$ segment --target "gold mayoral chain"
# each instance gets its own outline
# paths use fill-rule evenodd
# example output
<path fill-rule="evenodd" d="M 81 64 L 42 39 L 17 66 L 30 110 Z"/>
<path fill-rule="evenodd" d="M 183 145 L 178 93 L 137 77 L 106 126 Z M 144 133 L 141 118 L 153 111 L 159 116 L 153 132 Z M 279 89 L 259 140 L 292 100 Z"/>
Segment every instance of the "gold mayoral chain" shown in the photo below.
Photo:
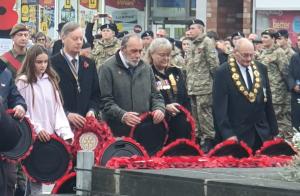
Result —
<path fill-rule="evenodd" d="M 234 58 L 230 58 L 229 61 L 230 68 L 232 75 L 232 79 L 234 80 L 235 84 L 240 92 L 252 103 L 255 102 L 258 91 L 258 90 L 261 86 L 260 82 L 260 74 L 254 61 L 251 61 L 251 66 L 253 70 L 254 80 L 253 79 L 254 83 L 253 88 L 248 91 L 247 87 L 241 81 L 242 78 L 238 72 L 238 69 L 236 61 Z"/>

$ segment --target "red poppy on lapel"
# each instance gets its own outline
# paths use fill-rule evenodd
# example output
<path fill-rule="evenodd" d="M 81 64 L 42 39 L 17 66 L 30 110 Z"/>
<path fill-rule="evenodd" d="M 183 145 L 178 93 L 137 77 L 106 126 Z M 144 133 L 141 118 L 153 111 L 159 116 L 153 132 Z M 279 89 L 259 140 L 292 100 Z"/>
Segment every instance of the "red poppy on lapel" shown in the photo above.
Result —
<path fill-rule="evenodd" d="M 83 66 L 86 70 L 89 66 L 89 63 L 86 61 L 84 61 Z"/>

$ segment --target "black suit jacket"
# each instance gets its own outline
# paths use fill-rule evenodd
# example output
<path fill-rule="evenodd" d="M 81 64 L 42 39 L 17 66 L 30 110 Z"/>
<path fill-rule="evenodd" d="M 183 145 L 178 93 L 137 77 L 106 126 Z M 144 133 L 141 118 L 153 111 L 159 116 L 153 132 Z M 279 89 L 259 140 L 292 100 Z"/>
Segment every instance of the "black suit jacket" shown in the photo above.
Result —
<path fill-rule="evenodd" d="M 76 80 L 72 74 L 72 73 L 67 62 L 60 52 L 51 58 L 51 62 L 53 67 L 58 74 L 60 78 L 60 82 L 59 84 L 64 102 L 64 108 L 67 113 L 72 112 L 77 113 L 83 116 L 85 116 L 88 111 L 92 109 L 96 112 L 98 112 L 100 105 L 100 92 L 98 76 L 96 70 L 95 63 L 91 59 L 81 56 L 79 58 L 79 72 L 78 70 L 80 88 L 82 92 L 78 93 Z M 83 66 L 87 64 L 89 66 Z"/>
<path fill-rule="evenodd" d="M 270 87 L 266 67 L 262 64 L 256 62 L 256 64 L 260 73 L 261 84 L 261 88 L 259 88 L 255 102 L 251 103 L 237 88 L 233 79 L 232 78 L 229 64 L 225 63 L 219 67 L 215 74 L 213 88 L 213 108 L 214 122 L 217 140 L 221 141 L 233 136 L 237 136 L 238 139 L 246 142 L 251 147 L 253 146 L 255 139 L 256 131 L 262 141 L 270 139 L 278 134 L 278 129 L 277 122 L 273 108 Z M 266 94 L 267 102 L 264 101 L 265 95 Z M 239 71 L 240 78 L 243 78 Z M 244 84 L 246 83 L 242 80 Z"/>

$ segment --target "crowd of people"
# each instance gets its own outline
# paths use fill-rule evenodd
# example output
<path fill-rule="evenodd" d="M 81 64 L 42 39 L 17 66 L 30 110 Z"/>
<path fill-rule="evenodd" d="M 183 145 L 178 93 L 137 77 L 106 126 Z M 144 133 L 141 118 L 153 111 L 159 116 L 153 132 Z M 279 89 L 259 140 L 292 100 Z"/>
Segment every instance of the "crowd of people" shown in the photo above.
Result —
<path fill-rule="evenodd" d="M 247 37 L 241 32 L 236 32 L 224 39 L 220 39 L 215 31 L 205 32 L 205 23 L 199 19 L 191 20 L 183 37 L 179 41 L 169 37 L 166 29 L 160 29 L 155 33 L 150 30 L 143 31 L 138 24 L 131 33 L 119 31 L 111 16 L 106 14 L 107 23 L 100 26 L 96 34 L 92 34 L 95 23 L 101 15 L 95 15 L 92 21 L 88 23 L 85 31 L 75 22 L 61 23 L 58 30 L 60 38 L 53 43 L 50 38 L 41 32 L 32 35 L 28 28 L 22 24 L 15 24 L 10 33 L 13 44 L 12 49 L 6 52 L 0 57 L 1 107 L 13 109 L 15 117 L 22 119 L 25 115 L 29 118 L 40 141 L 47 142 L 54 133 L 72 145 L 74 135 L 73 130 L 82 127 L 86 121 L 85 117 L 91 116 L 107 122 L 115 136 L 128 136 L 131 128 L 142 122 L 138 114 L 151 111 L 154 123 L 158 123 L 171 116 L 175 116 L 180 112 L 176 106 L 183 106 L 192 113 L 196 123 L 196 138 L 203 151 L 207 152 L 220 142 L 226 140 L 243 140 L 254 150 L 259 149 L 263 142 L 278 136 L 290 141 L 300 127 L 300 49 L 300 34 L 298 38 L 298 45 L 293 48 L 289 39 L 288 31 L 284 29 L 277 30 L 267 29 L 259 35 L 251 34 Z M 18 165 L 0 160 L 0 195 L 13 196 L 16 188 L 19 192 L 26 191 L 25 195 L 38 195 L 41 191 L 41 184 L 22 180 L 22 175 L 16 175 Z"/>

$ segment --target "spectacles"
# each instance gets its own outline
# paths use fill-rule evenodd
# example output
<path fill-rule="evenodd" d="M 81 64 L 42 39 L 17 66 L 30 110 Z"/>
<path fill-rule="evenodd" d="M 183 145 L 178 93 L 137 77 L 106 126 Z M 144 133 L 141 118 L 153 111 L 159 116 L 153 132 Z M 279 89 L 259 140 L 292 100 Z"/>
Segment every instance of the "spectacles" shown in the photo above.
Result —
<path fill-rule="evenodd" d="M 22 37 L 23 36 L 27 38 L 28 36 L 29 38 L 29 34 L 27 33 L 16 33 L 15 35 L 19 37 Z"/>

